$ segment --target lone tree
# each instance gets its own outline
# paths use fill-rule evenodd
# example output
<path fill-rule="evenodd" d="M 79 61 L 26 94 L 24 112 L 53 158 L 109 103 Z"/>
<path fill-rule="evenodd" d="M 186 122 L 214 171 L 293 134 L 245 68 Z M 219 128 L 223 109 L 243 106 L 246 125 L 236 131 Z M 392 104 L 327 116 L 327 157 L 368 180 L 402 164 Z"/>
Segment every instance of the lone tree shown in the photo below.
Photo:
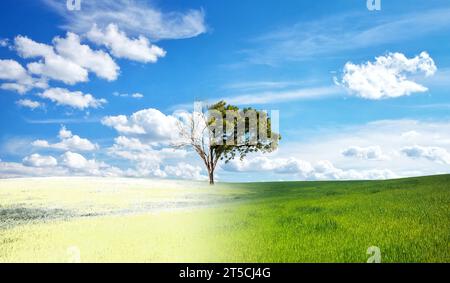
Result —
<path fill-rule="evenodd" d="M 223 161 L 226 163 L 238 157 L 242 160 L 251 152 L 259 152 L 266 153 L 274 151 L 278 147 L 278 143 L 281 138 L 279 134 L 272 131 L 272 123 L 270 118 L 265 111 L 260 111 L 249 108 L 240 109 L 236 106 L 230 105 L 223 101 L 218 102 L 218 103 L 205 107 L 197 103 L 193 113 L 181 117 L 178 125 L 179 129 L 180 141 L 174 144 L 175 147 L 180 148 L 190 147 L 194 149 L 203 161 L 208 172 L 210 185 L 214 185 L 214 172 L 219 161 Z"/>

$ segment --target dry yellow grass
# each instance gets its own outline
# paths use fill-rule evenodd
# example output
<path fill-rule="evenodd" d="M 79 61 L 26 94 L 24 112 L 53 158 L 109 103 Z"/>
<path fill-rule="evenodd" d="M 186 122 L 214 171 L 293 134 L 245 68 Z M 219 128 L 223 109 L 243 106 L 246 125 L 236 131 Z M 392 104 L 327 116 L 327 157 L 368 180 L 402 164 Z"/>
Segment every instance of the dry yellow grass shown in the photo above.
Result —
<path fill-rule="evenodd" d="M 450 175 L 429 177 L 383 181 L 337 182 L 289 182 L 221 185 L 213 187 L 198 183 L 126 179 L 68 178 L 0 180 L 0 262 L 59 262 L 76 261 L 79 252 L 81 262 L 365 262 L 368 257 L 366 253 L 368 246 L 380 247 L 383 262 L 449 262 L 450 208 Z"/>

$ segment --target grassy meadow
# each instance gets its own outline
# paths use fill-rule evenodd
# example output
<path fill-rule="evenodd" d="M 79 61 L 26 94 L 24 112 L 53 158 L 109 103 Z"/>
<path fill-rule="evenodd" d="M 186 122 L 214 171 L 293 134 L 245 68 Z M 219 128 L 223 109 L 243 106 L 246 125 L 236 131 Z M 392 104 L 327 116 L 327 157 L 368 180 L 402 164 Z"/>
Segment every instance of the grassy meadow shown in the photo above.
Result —
<path fill-rule="evenodd" d="M 366 262 L 369 256 L 366 252 L 369 246 L 380 247 L 382 262 L 450 262 L 450 175 L 382 181 L 249 183 L 245 184 L 221 184 L 211 187 L 203 183 L 125 179 L 80 178 L 56 178 L 0 180 L 0 262 L 73 262 L 75 258 L 82 262 Z"/>

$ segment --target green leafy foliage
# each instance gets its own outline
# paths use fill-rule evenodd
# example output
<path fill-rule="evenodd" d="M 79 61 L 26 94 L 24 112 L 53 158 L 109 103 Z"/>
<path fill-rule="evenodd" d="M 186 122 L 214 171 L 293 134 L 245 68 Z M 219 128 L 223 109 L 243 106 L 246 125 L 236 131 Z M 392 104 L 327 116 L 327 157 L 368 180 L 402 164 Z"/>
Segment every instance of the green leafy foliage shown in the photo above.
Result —
<path fill-rule="evenodd" d="M 281 136 L 279 133 L 272 132 L 272 127 L 271 120 L 264 111 L 256 110 L 250 107 L 241 109 L 239 107 L 228 104 L 224 101 L 221 101 L 208 107 L 208 110 L 214 110 L 219 112 L 222 116 L 223 130 L 223 134 L 219 144 L 216 139 L 216 142 L 210 146 L 217 156 L 226 163 L 238 157 L 242 160 L 250 153 L 260 152 L 264 153 L 268 153 L 277 149 Z M 218 126 L 216 117 L 209 117 L 208 124 L 213 130 Z M 249 113 L 255 114 L 256 119 L 255 123 L 250 123 Z M 245 125 L 244 131 L 242 134 L 237 130 L 240 124 Z M 235 112 L 234 119 L 227 119 L 227 113 Z M 257 137 L 252 137 L 252 133 L 256 133 Z M 266 130 L 266 133 L 262 133 L 261 130 Z M 228 133 L 227 129 L 232 129 Z"/>

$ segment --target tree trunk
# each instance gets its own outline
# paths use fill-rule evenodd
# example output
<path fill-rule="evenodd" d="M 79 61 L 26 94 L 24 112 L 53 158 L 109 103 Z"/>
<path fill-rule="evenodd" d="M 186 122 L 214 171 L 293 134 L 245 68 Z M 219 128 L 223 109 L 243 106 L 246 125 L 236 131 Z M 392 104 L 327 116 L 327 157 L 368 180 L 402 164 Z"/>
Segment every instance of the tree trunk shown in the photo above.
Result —
<path fill-rule="evenodd" d="M 209 181 L 210 185 L 214 185 L 214 171 L 211 170 L 209 173 Z"/>

